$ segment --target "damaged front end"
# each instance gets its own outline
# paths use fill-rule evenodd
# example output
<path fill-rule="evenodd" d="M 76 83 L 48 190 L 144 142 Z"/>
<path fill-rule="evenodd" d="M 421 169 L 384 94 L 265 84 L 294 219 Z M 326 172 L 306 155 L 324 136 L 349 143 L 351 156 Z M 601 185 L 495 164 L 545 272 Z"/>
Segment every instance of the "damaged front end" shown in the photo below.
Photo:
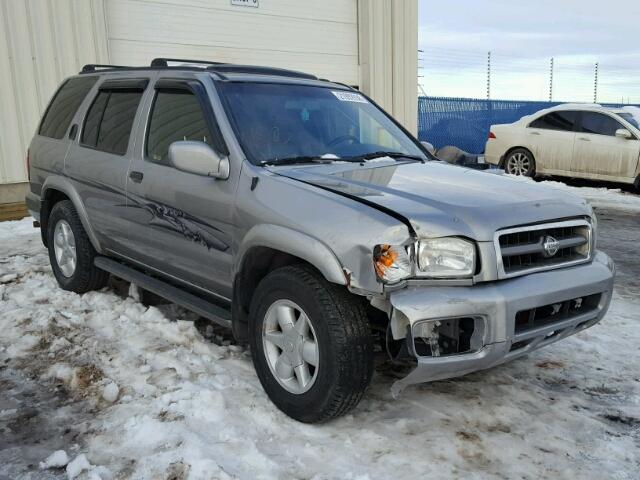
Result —
<path fill-rule="evenodd" d="M 409 385 L 456 377 L 497 365 L 569 336 L 593 325 L 600 321 L 608 309 L 612 294 L 614 266 L 607 256 L 599 251 L 591 263 L 567 269 L 543 272 L 500 281 L 478 283 L 472 286 L 410 286 L 389 292 L 385 297 L 372 301 L 373 306 L 386 312 L 389 320 L 388 329 L 393 342 L 403 344 L 403 353 L 414 360 L 415 367 L 409 374 L 392 385 L 392 394 L 395 398 Z"/>

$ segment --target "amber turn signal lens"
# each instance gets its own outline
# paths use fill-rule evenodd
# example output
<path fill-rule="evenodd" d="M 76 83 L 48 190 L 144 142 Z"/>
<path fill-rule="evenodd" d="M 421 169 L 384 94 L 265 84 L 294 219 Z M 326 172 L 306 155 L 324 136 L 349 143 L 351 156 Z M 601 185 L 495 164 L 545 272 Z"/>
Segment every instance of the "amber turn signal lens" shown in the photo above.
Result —
<path fill-rule="evenodd" d="M 392 249 L 390 245 L 386 244 L 376 246 L 374 253 L 374 266 L 377 274 L 379 278 L 384 278 L 386 272 L 394 263 L 398 256 L 397 252 Z"/>

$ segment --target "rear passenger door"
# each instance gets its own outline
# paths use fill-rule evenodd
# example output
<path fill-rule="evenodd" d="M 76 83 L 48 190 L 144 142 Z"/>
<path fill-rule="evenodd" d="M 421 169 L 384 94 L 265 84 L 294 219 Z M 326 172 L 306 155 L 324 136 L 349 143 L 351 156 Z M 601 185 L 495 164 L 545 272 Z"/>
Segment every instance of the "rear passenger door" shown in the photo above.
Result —
<path fill-rule="evenodd" d="M 221 157 L 228 155 L 225 144 L 217 124 L 211 101 L 204 84 L 194 79 L 160 79 L 155 84 L 146 127 L 144 144 L 131 166 L 127 188 L 128 202 L 127 217 L 131 224 L 129 242 L 135 253 L 134 260 L 162 273 L 207 290 L 224 299 L 231 297 L 231 249 L 233 204 L 238 175 L 232 166 L 229 179 L 217 179 L 179 170 L 170 165 L 168 157 L 169 146 L 174 142 L 184 140 L 202 142 L 218 152 Z"/>
<path fill-rule="evenodd" d="M 570 171 L 575 139 L 575 127 L 578 113 L 574 111 L 555 111 L 542 116 L 531 122 L 526 129 L 528 142 L 535 158 L 537 171 L 541 173 L 545 171 L 558 172 Z"/>
<path fill-rule="evenodd" d="M 572 166 L 572 170 L 585 176 L 598 175 L 633 178 L 640 153 L 640 141 L 636 138 L 631 139 L 619 138 L 614 135 L 617 129 L 627 128 L 613 117 L 600 112 L 583 111 L 581 115 L 581 119 L 575 145 Z"/>
<path fill-rule="evenodd" d="M 122 219 L 126 205 L 126 177 L 130 161 L 131 134 L 144 91 L 148 83 L 148 79 L 115 79 L 104 81 L 99 87 L 84 117 L 77 140 L 71 147 L 66 162 L 66 173 L 75 185 L 85 207 L 91 224 L 102 247 L 115 252 L 123 253 L 126 227 Z"/>

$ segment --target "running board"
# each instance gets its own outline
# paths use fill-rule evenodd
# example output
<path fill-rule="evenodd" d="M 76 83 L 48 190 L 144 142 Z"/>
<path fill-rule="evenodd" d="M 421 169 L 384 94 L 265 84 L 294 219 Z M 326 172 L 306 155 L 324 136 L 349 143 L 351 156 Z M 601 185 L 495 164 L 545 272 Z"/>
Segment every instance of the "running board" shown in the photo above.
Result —
<path fill-rule="evenodd" d="M 101 256 L 98 256 L 93 260 L 96 267 L 134 284 L 198 314 L 224 327 L 231 328 L 232 324 L 230 311 L 220 306 L 178 288 L 170 284 L 158 279 L 147 275 L 137 270 L 109 258 Z"/>

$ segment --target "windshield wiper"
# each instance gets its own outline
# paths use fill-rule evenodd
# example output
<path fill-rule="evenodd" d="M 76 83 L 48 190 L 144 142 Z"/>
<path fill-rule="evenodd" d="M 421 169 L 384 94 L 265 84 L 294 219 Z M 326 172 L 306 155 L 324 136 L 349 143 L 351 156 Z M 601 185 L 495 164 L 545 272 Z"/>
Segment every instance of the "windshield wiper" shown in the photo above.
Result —
<path fill-rule="evenodd" d="M 261 161 L 258 165 L 262 166 L 289 165 L 311 163 L 330 163 L 334 159 L 324 159 L 318 156 L 292 156 L 294 157 L 275 158 Z"/>
<path fill-rule="evenodd" d="M 270 159 L 259 162 L 259 166 L 269 166 L 288 165 L 312 163 L 328 164 L 337 161 L 356 162 L 361 160 L 358 158 L 347 158 L 315 156 L 294 156 L 290 157 L 278 158 Z"/>
<path fill-rule="evenodd" d="M 377 151 L 351 157 L 343 158 L 340 160 L 353 161 L 370 160 L 382 157 L 387 157 L 395 159 L 400 159 L 404 158 L 408 159 L 417 160 L 422 162 L 426 161 L 424 157 L 418 155 L 406 154 L 400 152 L 394 151 Z"/>

